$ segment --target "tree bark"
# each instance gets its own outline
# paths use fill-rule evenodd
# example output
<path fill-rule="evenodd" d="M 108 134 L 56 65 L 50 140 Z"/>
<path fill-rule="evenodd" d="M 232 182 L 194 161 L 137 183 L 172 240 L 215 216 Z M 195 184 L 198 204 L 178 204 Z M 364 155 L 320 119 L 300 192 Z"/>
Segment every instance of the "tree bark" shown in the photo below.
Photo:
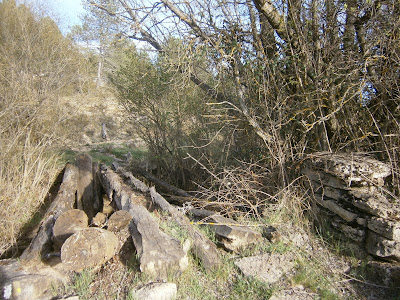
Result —
<path fill-rule="evenodd" d="M 173 218 L 188 234 L 193 241 L 194 255 L 200 259 L 203 265 L 206 270 L 211 270 L 217 268 L 220 264 L 220 258 L 217 249 L 216 245 L 209 240 L 201 231 L 192 225 L 187 217 L 180 212 L 170 204 L 158 193 L 156 191 L 154 187 L 150 187 L 150 194 L 153 201 L 159 208 L 166 212 L 170 214 Z"/>
<path fill-rule="evenodd" d="M 149 212 L 144 206 L 152 207 L 151 201 L 141 194 L 134 192 L 130 187 L 126 185 L 118 175 L 104 165 L 100 165 L 101 170 L 100 174 L 103 187 L 109 198 L 113 200 L 118 208 L 129 212 L 132 216 L 132 220 L 129 227 L 135 247 L 139 256 L 140 264 L 140 270 L 149 274 L 157 279 L 166 279 L 169 272 L 180 273 L 187 267 L 188 263 L 187 255 L 180 245 L 179 241 L 169 236 L 160 230 L 158 224 Z"/>
<path fill-rule="evenodd" d="M 39 259 L 41 260 L 46 258 L 46 255 L 52 251 L 52 244 L 51 240 L 53 233 L 53 227 L 56 220 L 63 212 L 73 209 L 75 204 L 78 178 L 79 175 L 77 167 L 71 164 L 67 164 L 64 171 L 63 180 L 57 195 L 53 202 L 47 211 L 44 217 L 37 234 L 27 249 L 21 255 L 20 259 L 24 261 L 33 261 Z"/>
<path fill-rule="evenodd" d="M 94 200 L 95 193 L 94 188 L 94 183 L 92 167 L 92 158 L 87 154 L 80 154 L 76 159 L 76 165 L 79 170 L 79 175 L 77 195 L 77 208 L 85 211 L 90 221 L 94 217 L 95 213 L 94 208 L 95 201 Z"/>

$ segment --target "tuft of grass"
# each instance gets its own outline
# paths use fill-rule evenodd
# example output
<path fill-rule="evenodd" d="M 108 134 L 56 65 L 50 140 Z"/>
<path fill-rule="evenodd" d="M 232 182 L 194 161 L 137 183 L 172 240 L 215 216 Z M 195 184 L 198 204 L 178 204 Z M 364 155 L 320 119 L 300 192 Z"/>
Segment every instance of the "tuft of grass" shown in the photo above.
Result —
<path fill-rule="evenodd" d="M 160 228 L 162 231 L 178 240 L 179 240 L 182 245 L 189 237 L 188 232 L 183 228 L 175 221 L 171 218 L 168 218 L 168 219 L 159 223 Z"/>
<path fill-rule="evenodd" d="M 78 153 L 70 149 L 65 149 L 61 151 L 60 152 L 60 159 L 64 164 L 74 162 L 75 158 L 77 154 Z"/>
<path fill-rule="evenodd" d="M 78 295 L 80 299 L 89 299 L 90 297 L 90 284 L 92 283 L 94 276 L 92 271 L 87 269 L 85 269 L 80 273 L 75 275 L 73 280 L 72 285 L 70 288 Z"/>
<path fill-rule="evenodd" d="M 296 261 L 298 269 L 295 275 L 292 279 L 295 284 L 300 284 L 309 289 L 313 292 L 319 295 L 321 300 L 333 300 L 340 299 L 340 297 L 329 289 L 329 287 L 333 287 L 332 282 L 333 278 L 329 278 L 324 272 L 319 261 L 309 260 L 307 261 L 300 259 Z"/>
<path fill-rule="evenodd" d="M 115 159 L 106 153 L 99 152 L 96 150 L 90 150 L 89 153 L 94 161 L 96 162 L 103 163 L 109 166 L 115 161 Z"/>
<path fill-rule="evenodd" d="M 268 300 L 272 295 L 273 289 L 270 285 L 263 282 L 257 279 L 252 277 L 248 277 L 238 276 L 235 281 L 232 287 L 232 293 L 229 299 L 241 299 Z"/>
<path fill-rule="evenodd" d="M 205 280 L 205 275 L 203 271 L 197 265 L 193 258 L 194 257 L 189 257 L 189 267 L 177 278 L 167 278 L 171 281 L 176 283 L 178 287 L 177 299 L 186 299 L 190 294 L 190 299 L 209 299 L 209 300 L 217 298 L 211 293 L 212 289 L 210 285 L 210 280 Z"/>
<path fill-rule="evenodd" d="M 146 158 L 147 154 L 147 150 L 144 148 L 131 148 L 125 145 L 117 146 L 111 143 L 103 143 L 98 145 L 95 149 L 90 150 L 89 153 L 92 157 L 93 161 L 105 164 L 109 166 L 115 161 L 115 158 L 125 160 L 126 156 L 130 154 L 133 159 L 138 160 L 142 160 Z M 74 151 L 70 149 L 63 149 L 59 154 L 61 157 L 61 161 L 65 163 L 74 161 L 76 156 L 78 152 Z"/>
<path fill-rule="evenodd" d="M 53 292 L 52 290 L 54 296 L 67 295 L 75 295 L 79 296 L 79 299 L 86 300 L 90 300 L 91 296 L 90 286 L 94 279 L 95 279 L 95 275 L 92 270 L 88 269 L 84 269 L 81 273 L 74 274 L 70 284 L 66 285 L 62 285 L 57 287 L 53 287 Z"/>

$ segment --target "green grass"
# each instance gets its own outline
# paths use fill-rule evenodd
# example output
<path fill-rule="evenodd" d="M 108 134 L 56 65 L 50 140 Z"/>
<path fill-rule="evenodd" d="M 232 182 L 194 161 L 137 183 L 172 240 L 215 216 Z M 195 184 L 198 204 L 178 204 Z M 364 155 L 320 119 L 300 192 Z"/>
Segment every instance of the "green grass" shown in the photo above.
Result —
<path fill-rule="evenodd" d="M 77 153 L 75 151 L 68 149 L 64 149 L 66 150 L 62 150 L 60 154 L 61 158 L 61 162 L 63 163 L 72 162 L 74 161 Z"/>
<path fill-rule="evenodd" d="M 90 150 L 89 153 L 94 161 L 99 163 L 103 163 L 109 166 L 115 161 L 114 155 L 118 159 L 124 160 L 129 152 L 131 155 L 133 160 L 142 160 L 146 158 L 147 154 L 147 149 L 143 148 L 131 148 L 125 145 L 120 145 L 116 146 L 111 143 L 103 143 L 98 145 L 95 149 Z M 70 149 L 65 149 L 60 151 L 61 163 L 74 162 L 76 155 L 79 153 Z"/>
<path fill-rule="evenodd" d="M 319 295 L 321 300 L 335 300 L 341 298 L 336 294 L 328 289 L 332 285 L 330 280 L 322 271 L 318 263 L 311 260 L 307 261 L 298 260 L 296 261 L 298 269 L 292 281 L 296 284 L 300 284 L 309 289 L 313 292 Z"/>
<path fill-rule="evenodd" d="M 270 285 L 263 282 L 257 279 L 252 277 L 248 277 L 238 276 L 235 281 L 232 287 L 232 293 L 229 298 L 233 300 L 236 299 L 238 300 L 243 299 L 265 300 L 269 299 L 272 295 L 273 289 Z"/>
<path fill-rule="evenodd" d="M 75 276 L 73 280 L 73 288 L 74 290 L 80 298 L 81 299 L 89 299 L 90 289 L 90 285 L 94 278 L 93 274 L 91 270 L 85 270 L 80 273 L 76 275 Z"/>
<path fill-rule="evenodd" d="M 111 157 L 106 153 L 99 152 L 96 150 L 90 150 L 89 153 L 94 161 L 99 163 L 103 163 L 109 166 L 116 160 L 112 157 Z"/>
<path fill-rule="evenodd" d="M 168 218 L 168 219 L 159 223 L 160 229 L 167 234 L 171 236 L 180 241 L 181 244 L 183 245 L 185 241 L 189 238 L 188 232 L 183 228 L 175 221 L 171 218 Z"/>
<path fill-rule="evenodd" d="M 68 285 L 64 285 L 57 287 L 53 287 L 53 296 L 65 295 L 69 295 L 73 294 L 79 296 L 79 299 L 86 300 L 91 299 L 90 285 L 95 278 L 95 274 L 89 269 L 85 269 L 80 273 L 75 274 L 72 279 L 71 283 Z"/>

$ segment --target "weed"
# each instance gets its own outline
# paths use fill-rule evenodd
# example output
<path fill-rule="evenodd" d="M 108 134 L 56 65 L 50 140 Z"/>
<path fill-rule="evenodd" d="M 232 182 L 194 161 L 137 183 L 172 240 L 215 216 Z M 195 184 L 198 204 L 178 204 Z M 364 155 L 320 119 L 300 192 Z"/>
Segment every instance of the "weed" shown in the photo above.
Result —
<path fill-rule="evenodd" d="M 197 226 L 213 243 L 218 244 L 219 242 L 214 231 L 208 226 L 207 225 L 203 225 L 199 226 L 200 225 L 194 225 Z"/>
<path fill-rule="evenodd" d="M 179 278 L 170 278 L 177 283 L 178 287 L 178 292 L 177 299 L 185 299 L 189 294 L 192 299 L 216 299 L 210 292 L 209 281 L 204 279 L 204 273 L 199 270 L 194 262 L 193 258 L 190 258 L 190 264 L 188 268 L 183 272 Z"/>

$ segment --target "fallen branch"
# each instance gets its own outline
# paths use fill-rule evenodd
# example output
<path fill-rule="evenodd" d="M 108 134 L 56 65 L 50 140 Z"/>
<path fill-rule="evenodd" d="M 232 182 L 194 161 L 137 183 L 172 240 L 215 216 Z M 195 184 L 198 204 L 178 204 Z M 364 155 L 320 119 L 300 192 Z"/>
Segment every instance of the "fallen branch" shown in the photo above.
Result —
<path fill-rule="evenodd" d="M 138 173 L 139 174 L 143 176 L 148 180 L 152 182 L 156 185 L 161 187 L 174 194 L 180 196 L 189 198 L 193 197 L 190 194 L 183 190 L 169 184 L 164 181 L 163 181 L 150 173 L 142 169 L 141 169 L 137 171 Z"/>
<path fill-rule="evenodd" d="M 170 204 L 158 193 L 156 191 L 154 187 L 150 187 L 150 194 L 153 201 L 159 208 L 166 212 L 168 212 L 177 223 L 186 230 L 193 242 L 194 254 L 197 257 L 201 260 L 203 265 L 206 270 L 210 270 L 215 268 L 220 265 L 220 260 L 217 249 L 216 245 L 209 240 L 202 232 L 191 224 L 189 219 Z"/>
<path fill-rule="evenodd" d="M 186 252 L 182 248 L 179 241 L 173 238 L 161 231 L 157 223 L 149 212 L 144 206 L 151 207 L 152 205 L 151 201 L 141 193 L 137 193 L 124 183 L 121 177 L 104 165 L 100 166 L 100 176 L 103 187 L 109 198 L 113 200 L 118 208 L 129 212 L 132 216 L 132 220 L 129 227 L 130 232 L 140 260 L 140 270 L 159 279 L 167 279 L 167 275 L 171 272 L 176 273 L 182 272 L 188 265 L 188 260 Z"/>

